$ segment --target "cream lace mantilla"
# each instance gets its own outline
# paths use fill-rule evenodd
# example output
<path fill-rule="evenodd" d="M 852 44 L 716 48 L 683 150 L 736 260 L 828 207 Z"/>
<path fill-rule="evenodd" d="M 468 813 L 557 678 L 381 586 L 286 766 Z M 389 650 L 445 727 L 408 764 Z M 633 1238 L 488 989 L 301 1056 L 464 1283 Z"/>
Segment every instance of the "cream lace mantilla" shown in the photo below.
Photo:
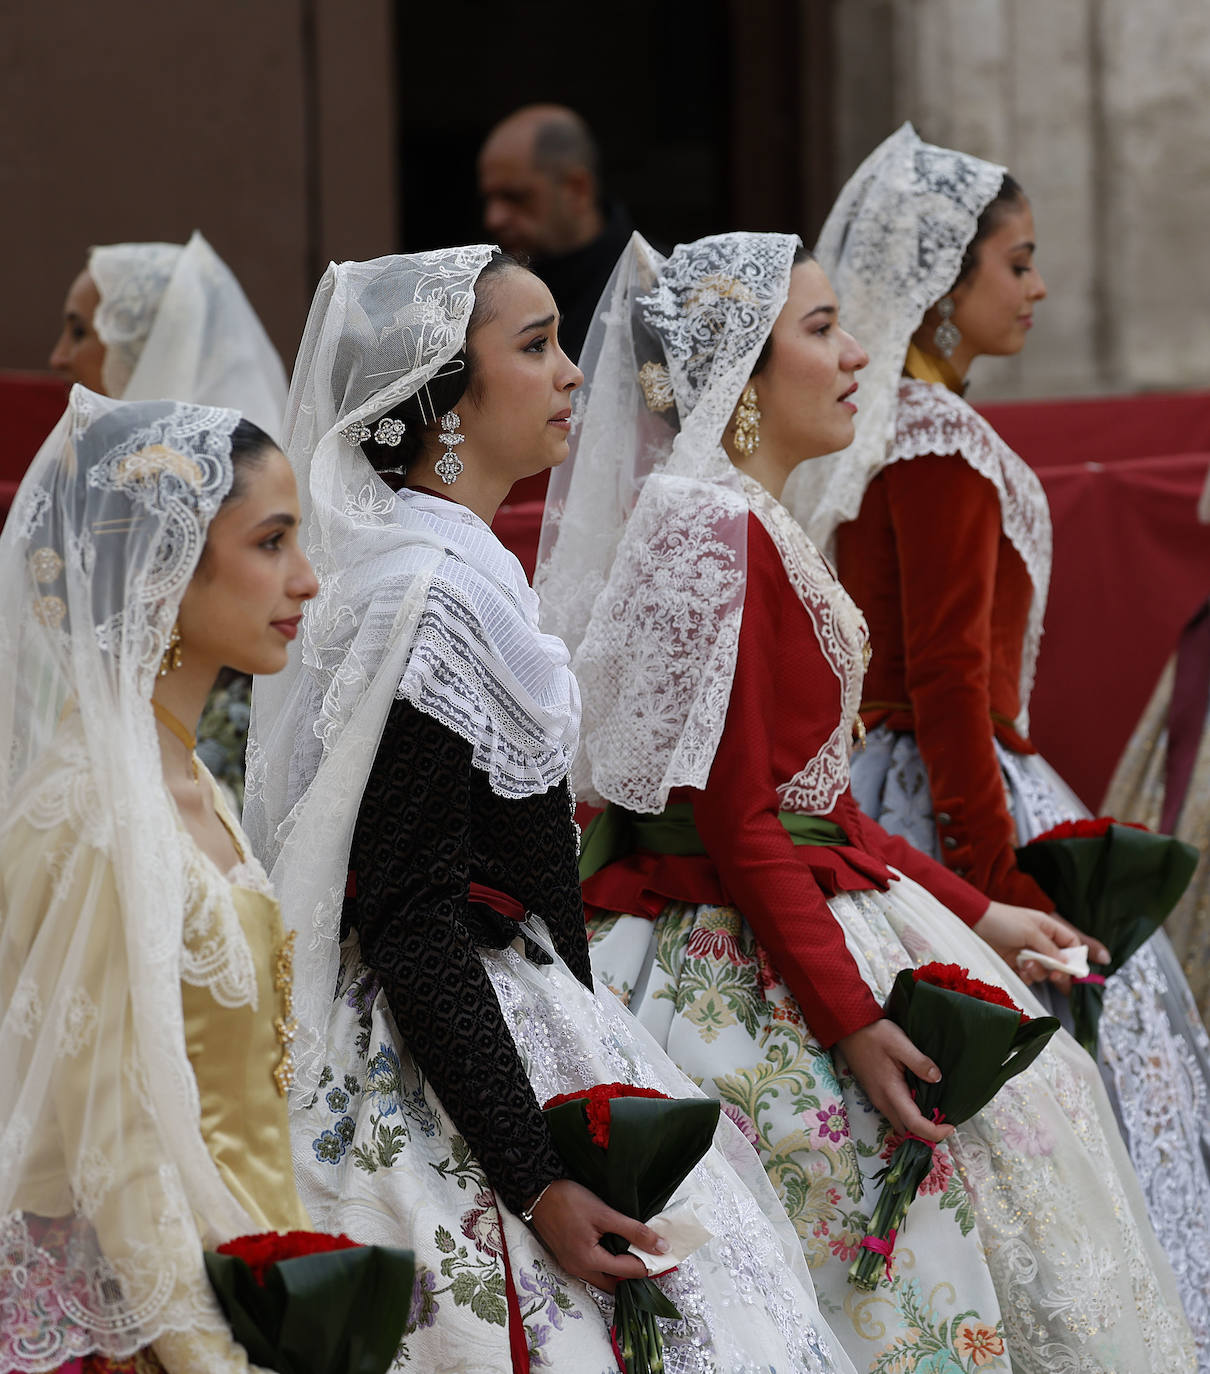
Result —
<path fill-rule="evenodd" d="M 939 385 L 906 378 L 900 382 L 894 437 L 887 456 L 887 464 L 929 454 L 959 456 L 996 488 L 1004 533 L 1023 560 L 1033 588 L 1022 655 L 1020 686 L 1021 710 L 1015 726 L 1023 734 L 1028 734 L 1028 710 L 1042 633 L 1052 563 L 1052 528 L 1047 501 L 1039 477 L 965 400 Z"/>

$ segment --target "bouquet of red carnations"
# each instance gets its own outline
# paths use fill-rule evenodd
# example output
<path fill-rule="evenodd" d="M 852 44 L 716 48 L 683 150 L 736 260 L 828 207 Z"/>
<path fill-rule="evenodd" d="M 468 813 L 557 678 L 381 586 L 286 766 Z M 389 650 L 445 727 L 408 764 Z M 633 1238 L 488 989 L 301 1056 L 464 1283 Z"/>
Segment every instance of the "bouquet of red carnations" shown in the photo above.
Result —
<path fill-rule="evenodd" d="M 250 1235 L 234 1239 L 204 1255 L 208 1276 L 236 1338 L 245 1348 L 252 1363 L 287 1374 L 384 1374 L 393 1362 L 410 1308 L 414 1275 L 412 1252 L 381 1246 L 363 1246 L 342 1235 L 299 1231 Z"/>
<path fill-rule="evenodd" d="M 966 969 L 951 964 L 929 963 L 918 968 L 902 970 L 897 976 L 884 1011 L 938 1067 L 942 1075 L 938 1083 L 926 1082 L 907 1070 L 906 1078 L 922 1115 L 939 1124 L 960 1125 L 982 1109 L 1008 1080 L 1029 1066 L 1061 1026 L 1055 1017 L 1029 1019 L 1000 987 L 972 978 Z M 882 1185 L 861 1253 L 849 1269 L 849 1280 L 861 1288 L 872 1292 L 884 1271 L 889 1279 L 895 1239 L 919 1187 L 932 1168 L 934 1144 L 909 1134 L 897 1147 L 886 1167 L 876 1176 Z"/>
<path fill-rule="evenodd" d="M 719 1101 L 704 1098 L 672 1099 L 659 1092 L 614 1083 L 551 1098 L 544 1110 L 553 1140 L 571 1176 L 616 1210 L 645 1222 L 664 1209 L 674 1193 L 711 1146 L 720 1113 Z M 612 1336 L 620 1368 L 627 1374 L 659 1374 L 663 1369 L 663 1340 L 656 1318 L 679 1320 L 682 1315 L 650 1278 L 620 1280 L 617 1285 Z M 606 1234 L 600 1243 L 613 1254 L 624 1254 L 630 1247 L 622 1237 Z"/>
<path fill-rule="evenodd" d="M 1032 877 L 1055 903 L 1060 914 L 1107 947 L 1112 961 L 1074 983 L 1070 995 L 1075 1037 L 1095 1056 L 1106 979 L 1115 974 L 1161 925 L 1181 897 L 1197 865 L 1198 851 L 1193 846 L 1139 825 L 1103 818 L 1064 822 L 1015 850 L 1019 867 Z"/>

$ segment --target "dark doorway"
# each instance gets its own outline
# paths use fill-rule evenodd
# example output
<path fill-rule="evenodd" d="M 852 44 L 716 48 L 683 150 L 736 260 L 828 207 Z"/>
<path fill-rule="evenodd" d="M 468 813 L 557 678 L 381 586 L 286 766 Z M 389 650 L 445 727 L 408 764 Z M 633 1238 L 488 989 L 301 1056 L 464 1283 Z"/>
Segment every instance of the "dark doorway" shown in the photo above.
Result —
<path fill-rule="evenodd" d="M 410 252 L 482 238 L 474 171 L 478 149 L 493 124 L 519 106 L 540 100 L 569 104 L 587 119 L 602 147 L 607 196 L 625 204 L 635 224 L 650 238 L 668 244 L 729 228 L 731 63 L 726 0 L 661 3 L 627 0 L 600 6 L 541 0 L 512 5 L 463 0 L 421 4 L 400 0 L 397 12 L 402 247 Z"/>

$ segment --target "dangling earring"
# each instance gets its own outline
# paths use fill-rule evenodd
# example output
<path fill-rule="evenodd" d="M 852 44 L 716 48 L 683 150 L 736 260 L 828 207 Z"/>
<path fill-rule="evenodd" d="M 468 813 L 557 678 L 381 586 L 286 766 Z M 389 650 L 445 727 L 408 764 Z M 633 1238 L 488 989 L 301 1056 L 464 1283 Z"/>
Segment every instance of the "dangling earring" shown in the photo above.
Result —
<path fill-rule="evenodd" d="M 961 341 L 962 335 L 957 326 L 951 322 L 956 307 L 952 296 L 947 294 L 937 302 L 937 310 L 941 320 L 934 332 L 934 343 L 937 350 L 942 357 L 949 359 Z"/>
<path fill-rule="evenodd" d="M 178 621 L 173 624 L 166 647 L 161 659 L 158 677 L 166 677 L 170 672 L 180 668 L 182 661 L 182 654 L 181 650 L 182 638 Z"/>
<path fill-rule="evenodd" d="M 734 440 L 736 448 L 744 455 L 750 457 L 755 453 L 759 445 L 759 429 L 761 413 L 757 404 L 757 396 L 754 386 L 751 382 L 742 391 L 735 413 L 734 430 Z"/>
<path fill-rule="evenodd" d="M 450 409 L 440 419 L 441 431 L 438 437 L 444 451 L 435 465 L 435 471 L 445 485 L 452 485 L 465 468 L 454 448 L 464 442 L 466 436 L 457 432 L 460 427 L 460 417 L 456 411 Z"/>

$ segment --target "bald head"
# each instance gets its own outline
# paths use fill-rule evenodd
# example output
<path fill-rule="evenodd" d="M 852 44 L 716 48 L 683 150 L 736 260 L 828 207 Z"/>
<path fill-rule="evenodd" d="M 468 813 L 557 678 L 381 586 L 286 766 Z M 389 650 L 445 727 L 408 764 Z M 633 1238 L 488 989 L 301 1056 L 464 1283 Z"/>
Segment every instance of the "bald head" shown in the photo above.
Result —
<path fill-rule="evenodd" d="M 604 228 L 599 202 L 599 152 L 588 126 L 580 116 L 565 106 L 545 104 L 526 106 L 506 118 L 491 131 L 478 157 L 479 188 L 484 201 L 484 222 L 487 233 L 507 251 L 537 257 L 565 254 L 597 238 Z"/>

